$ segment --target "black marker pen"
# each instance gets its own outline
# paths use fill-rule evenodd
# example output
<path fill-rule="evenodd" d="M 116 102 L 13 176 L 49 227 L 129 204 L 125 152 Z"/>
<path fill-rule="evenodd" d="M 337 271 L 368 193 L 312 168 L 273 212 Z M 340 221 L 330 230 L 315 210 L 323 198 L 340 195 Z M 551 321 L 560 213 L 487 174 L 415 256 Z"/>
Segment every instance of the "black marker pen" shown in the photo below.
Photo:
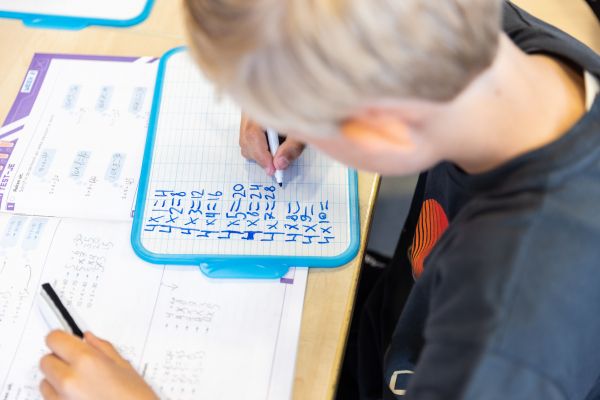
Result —
<path fill-rule="evenodd" d="M 64 330 L 80 338 L 83 338 L 83 332 L 77 324 L 72 316 L 62 302 L 57 294 L 49 283 L 42 284 L 41 296 L 45 303 L 62 326 Z"/>

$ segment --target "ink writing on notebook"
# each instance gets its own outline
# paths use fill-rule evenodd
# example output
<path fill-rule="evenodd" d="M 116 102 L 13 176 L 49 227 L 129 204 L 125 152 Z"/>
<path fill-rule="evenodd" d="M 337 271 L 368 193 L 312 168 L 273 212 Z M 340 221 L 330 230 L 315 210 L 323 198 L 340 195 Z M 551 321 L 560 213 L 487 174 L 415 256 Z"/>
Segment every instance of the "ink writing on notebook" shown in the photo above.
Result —
<path fill-rule="evenodd" d="M 294 200 L 282 201 L 277 198 L 279 188 L 257 184 L 248 184 L 236 183 L 221 190 L 209 191 L 202 189 L 187 191 L 179 191 L 171 189 L 157 189 L 150 200 L 152 207 L 145 220 L 144 230 L 148 232 L 157 232 L 167 235 L 180 235 L 203 239 L 235 241 L 277 242 L 295 242 L 307 246 L 323 246 L 332 243 L 336 239 L 334 227 L 329 216 L 331 206 L 328 199 L 312 202 Z"/>

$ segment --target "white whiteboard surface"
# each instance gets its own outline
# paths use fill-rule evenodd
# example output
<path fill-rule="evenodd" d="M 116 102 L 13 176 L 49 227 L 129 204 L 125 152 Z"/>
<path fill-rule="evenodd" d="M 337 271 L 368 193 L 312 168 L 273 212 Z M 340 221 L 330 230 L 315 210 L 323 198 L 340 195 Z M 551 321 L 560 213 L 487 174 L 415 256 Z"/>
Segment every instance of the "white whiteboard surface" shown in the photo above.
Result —
<path fill-rule="evenodd" d="M 142 14 L 146 7 L 148 0 L 21 0 L 17 1 L 11 0 L 0 0 L 0 13 L 14 13 L 44 16 L 96 19 L 103 20 L 114 20 L 121 21 L 134 19 Z"/>

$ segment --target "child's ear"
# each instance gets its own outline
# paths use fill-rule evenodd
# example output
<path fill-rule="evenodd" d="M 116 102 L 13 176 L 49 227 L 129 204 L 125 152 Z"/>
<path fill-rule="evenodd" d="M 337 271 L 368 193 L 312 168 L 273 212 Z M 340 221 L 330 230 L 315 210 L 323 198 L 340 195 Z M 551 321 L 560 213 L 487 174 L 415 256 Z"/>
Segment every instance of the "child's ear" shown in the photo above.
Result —
<path fill-rule="evenodd" d="M 383 154 L 391 151 L 405 153 L 414 150 L 416 144 L 414 140 L 415 139 L 406 121 L 400 114 L 388 109 L 383 110 L 369 110 L 349 119 L 342 124 L 341 131 L 346 140 L 351 142 L 370 153 L 374 152 Z"/>

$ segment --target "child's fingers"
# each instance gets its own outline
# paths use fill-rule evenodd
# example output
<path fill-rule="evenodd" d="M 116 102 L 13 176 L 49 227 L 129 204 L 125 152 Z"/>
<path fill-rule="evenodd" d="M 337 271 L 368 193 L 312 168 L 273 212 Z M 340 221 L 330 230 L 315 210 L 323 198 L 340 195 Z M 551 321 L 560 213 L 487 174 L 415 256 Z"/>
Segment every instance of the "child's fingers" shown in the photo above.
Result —
<path fill-rule="evenodd" d="M 266 136 L 263 129 L 258 125 L 253 122 L 248 120 L 243 116 L 240 128 L 240 133 L 239 142 L 242 156 L 247 159 L 257 162 L 266 172 L 269 175 L 273 175 L 275 168 L 273 165 L 273 159 L 270 153 Z"/>
<path fill-rule="evenodd" d="M 88 331 L 84 333 L 84 337 L 86 342 L 90 345 L 95 348 L 115 362 L 122 365 L 128 363 L 119 353 L 110 342 L 97 337 L 93 333 Z"/>
<path fill-rule="evenodd" d="M 44 400 L 59 400 L 60 398 L 57 392 L 56 391 L 48 381 L 44 379 L 40 382 L 39 389 L 41 394 Z"/>
<path fill-rule="evenodd" d="M 63 360 L 70 364 L 79 356 L 87 350 L 88 345 L 81 340 L 79 338 L 61 330 L 56 330 L 49 333 L 46 338 L 46 343 L 51 351 Z"/>
<path fill-rule="evenodd" d="M 275 155 L 273 164 L 276 169 L 280 170 L 284 170 L 289 167 L 290 164 L 300 156 L 305 147 L 303 143 L 288 137 L 279 147 L 277 152 Z"/>
<path fill-rule="evenodd" d="M 48 354 L 41 358 L 39 366 L 41 371 L 44 375 L 45 378 L 52 387 L 54 391 L 63 391 L 65 388 L 65 382 L 68 382 L 69 373 L 70 369 L 66 363 L 53 354 Z"/>

